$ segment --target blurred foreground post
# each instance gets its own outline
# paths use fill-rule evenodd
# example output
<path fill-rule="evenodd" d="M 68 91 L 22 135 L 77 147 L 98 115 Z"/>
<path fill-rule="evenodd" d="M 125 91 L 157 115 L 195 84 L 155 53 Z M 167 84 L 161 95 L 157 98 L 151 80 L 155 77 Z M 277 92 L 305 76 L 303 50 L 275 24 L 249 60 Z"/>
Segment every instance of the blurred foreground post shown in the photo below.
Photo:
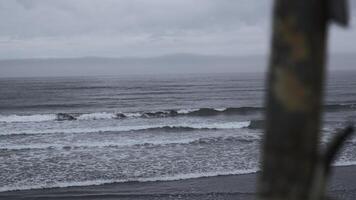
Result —
<path fill-rule="evenodd" d="M 266 119 L 266 131 L 264 141 L 262 163 L 262 173 L 260 177 L 259 190 L 260 198 L 268 200 L 295 200 L 322 199 L 324 194 L 326 170 L 321 158 L 318 145 L 323 91 L 323 83 L 325 67 L 327 32 L 328 21 L 332 20 L 342 24 L 347 24 L 346 0 L 275 0 L 273 19 L 273 29 L 272 52 L 270 59 L 268 79 L 268 89 L 266 103 L 267 108 Z"/>

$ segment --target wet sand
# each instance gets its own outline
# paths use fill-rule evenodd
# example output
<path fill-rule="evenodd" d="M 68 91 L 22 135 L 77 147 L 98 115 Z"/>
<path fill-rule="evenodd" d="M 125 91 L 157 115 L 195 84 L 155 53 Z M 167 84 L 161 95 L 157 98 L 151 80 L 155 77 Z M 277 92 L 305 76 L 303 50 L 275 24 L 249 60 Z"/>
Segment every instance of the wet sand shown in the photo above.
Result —
<path fill-rule="evenodd" d="M 140 182 L 118 183 L 95 186 L 85 186 L 61 188 L 28 190 L 5 192 L 0 193 L 0 199 L 8 200 L 27 199 L 42 199 L 59 200 L 70 199 L 109 200 L 113 199 L 136 200 L 146 199 L 149 200 L 180 199 L 200 200 L 207 199 L 216 200 L 225 199 L 246 200 L 255 199 L 256 195 L 256 178 L 259 173 L 252 174 L 221 176 L 173 181 L 151 182 Z M 356 166 L 346 166 L 344 167 L 335 167 L 334 171 L 328 191 L 329 195 L 338 199 L 352 200 L 356 199 Z"/>

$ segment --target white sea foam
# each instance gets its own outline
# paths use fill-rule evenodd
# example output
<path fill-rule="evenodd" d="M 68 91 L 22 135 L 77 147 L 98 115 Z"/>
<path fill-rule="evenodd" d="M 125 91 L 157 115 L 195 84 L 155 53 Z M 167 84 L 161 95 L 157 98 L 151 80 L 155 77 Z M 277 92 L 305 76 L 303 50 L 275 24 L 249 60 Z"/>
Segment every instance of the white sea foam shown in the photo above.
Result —
<path fill-rule="evenodd" d="M 116 131 L 118 132 L 125 131 L 129 131 L 142 130 L 150 128 L 154 128 L 156 126 L 145 125 L 141 125 L 143 126 L 124 126 L 114 127 L 116 126 L 109 127 L 89 128 L 78 128 L 62 129 L 58 129 L 38 130 L 24 130 L 0 133 L 0 135 L 6 135 L 25 134 L 49 134 L 62 133 L 66 134 L 73 133 L 87 133 L 106 132 L 112 132 Z"/>
<path fill-rule="evenodd" d="M 139 131 L 149 129 L 180 128 L 203 129 L 238 129 L 248 127 L 251 121 L 244 121 L 242 122 L 236 122 L 214 123 L 205 124 L 207 123 L 187 124 L 188 123 L 179 124 L 157 125 L 148 125 L 126 126 L 115 126 L 107 127 L 85 128 L 77 128 L 63 129 L 31 130 L 24 130 L 5 132 L 0 133 L 0 135 L 5 135 L 28 134 L 52 134 L 61 133 L 65 134 L 86 133 L 109 132 L 118 132 L 135 131 Z"/>
<path fill-rule="evenodd" d="M 146 144 L 155 145 L 178 144 L 186 144 L 205 138 L 188 138 L 190 139 L 168 140 L 130 140 L 131 141 L 126 140 L 121 142 L 86 142 L 66 144 L 41 144 L 19 145 L 5 145 L 0 147 L 0 150 L 16 150 L 37 149 L 53 149 L 74 148 L 90 148 L 94 147 L 98 148 L 109 147 L 124 147 L 136 145 L 142 145 Z"/>
<path fill-rule="evenodd" d="M 144 178 L 137 178 L 117 180 L 112 179 L 110 180 L 93 180 L 73 182 L 60 182 L 49 184 L 34 184 L 23 186 L 8 186 L 0 187 L 0 192 L 20 190 L 38 189 L 49 188 L 63 188 L 67 187 L 86 186 L 91 186 L 107 184 L 132 182 L 134 181 L 141 182 L 148 182 L 167 181 L 171 181 L 191 179 L 207 177 L 223 176 L 230 175 L 248 174 L 257 172 L 259 170 L 256 168 L 252 169 L 243 169 L 231 171 L 214 172 L 198 173 L 193 173 L 181 174 L 169 176 L 154 177 Z"/>
<path fill-rule="evenodd" d="M 356 165 L 356 161 L 338 161 L 333 165 L 336 166 L 349 166 Z"/>
<path fill-rule="evenodd" d="M 0 122 L 10 123 L 19 122 L 36 122 L 51 121 L 56 119 L 56 115 L 54 114 L 38 114 L 34 115 L 7 115 L 9 116 L 0 115 Z"/>
<path fill-rule="evenodd" d="M 165 138 L 148 138 L 140 139 L 121 139 L 120 141 L 100 142 L 95 141 L 81 142 L 54 143 L 40 143 L 19 145 L 15 144 L 3 144 L 0 146 L 0 150 L 21 150 L 44 149 L 61 149 L 84 148 L 95 148 L 118 147 L 128 147 L 136 145 L 164 145 L 177 144 L 182 145 L 186 144 L 203 142 L 204 143 L 210 142 L 212 143 L 223 140 L 231 140 L 233 139 L 247 141 L 252 141 L 259 140 L 261 136 L 255 135 L 247 135 L 239 134 L 238 138 L 234 134 L 216 135 L 211 135 L 205 134 L 204 136 L 200 136 L 185 138 L 177 138 L 168 140 Z"/>
<path fill-rule="evenodd" d="M 221 176 L 234 175 L 249 174 L 258 172 L 260 168 L 251 168 L 249 169 L 238 169 L 230 171 L 222 171 L 199 173 L 192 173 L 180 174 L 168 176 L 164 176 L 143 178 L 119 179 L 102 179 L 82 181 L 63 182 L 59 182 L 48 184 L 37 184 L 35 183 L 30 185 L 6 186 L 0 187 L 0 192 L 23 190 L 37 189 L 54 188 L 78 187 L 81 186 L 95 186 L 107 184 L 124 183 L 136 181 L 134 182 L 147 182 L 168 181 L 172 181 L 192 179 L 200 178 Z M 349 162 L 341 162 L 334 165 L 336 166 L 345 166 L 356 165 L 356 161 L 351 161 Z"/>
<path fill-rule="evenodd" d="M 214 110 L 222 112 L 226 110 L 226 108 L 215 108 Z"/>
<path fill-rule="evenodd" d="M 200 124 L 187 124 L 186 127 L 196 128 L 197 129 L 238 129 L 247 127 L 250 125 L 250 121 L 246 121 L 242 122 L 232 122 L 218 123 Z M 186 125 L 181 125 L 184 126 Z"/>
<path fill-rule="evenodd" d="M 124 113 L 125 116 L 130 117 L 140 117 L 143 115 L 140 113 Z"/>
<path fill-rule="evenodd" d="M 116 117 L 117 116 L 113 113 L 101 112 L 99 113 L 95 113 L 83 114 L 77 117 L 78 120 L 88 120 L 105 119 L 112 119 Z"/>
<path fill-rule="evenodd" d="M 200 110 L 198 109 L 181 109 L 176 112 L 179 114 L 186 114 L 196 111 Z"/>

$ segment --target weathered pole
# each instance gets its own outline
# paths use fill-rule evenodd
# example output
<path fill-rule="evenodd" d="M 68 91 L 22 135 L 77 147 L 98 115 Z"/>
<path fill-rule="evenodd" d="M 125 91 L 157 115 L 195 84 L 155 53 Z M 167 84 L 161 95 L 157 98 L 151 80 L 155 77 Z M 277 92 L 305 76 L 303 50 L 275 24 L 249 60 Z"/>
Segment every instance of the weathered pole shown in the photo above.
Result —
<path fill-rule="evenodd" d="M 327 28 L 328 22 L 332 20 L 343 24 L 347 24 L 346 0 L 274 0 L 273 25 L 272 51 L 270 59 L 268 78 L 268 89 L 266 97 L 266 129 L 263 148 L 262 167 L 259 184 L 259 198 L 269 200 L 294 200 L 323 199 L 326 169 L 323 163 L 319 149 L 320 119 L 321 115 L 326 52 Z"/>

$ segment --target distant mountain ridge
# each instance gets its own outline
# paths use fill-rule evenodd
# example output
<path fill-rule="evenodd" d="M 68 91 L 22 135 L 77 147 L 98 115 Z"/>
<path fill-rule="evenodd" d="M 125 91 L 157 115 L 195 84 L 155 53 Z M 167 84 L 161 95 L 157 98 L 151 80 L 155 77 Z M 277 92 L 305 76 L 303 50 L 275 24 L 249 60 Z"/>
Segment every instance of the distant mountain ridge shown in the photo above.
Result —
<path fill-rule="evenodd" d="M 208 55 L 181 53 L 170 54 L 152 57 L 97 57 L 93 56 L 73 58 L 38 58 L 18 59 L 0 60 L 0 77 L 22 77 L 45 76 L 82 76 L 137 74 L 173 74 L 196 73 L 229 73 L 252 72 L 262 72 L 266 71 L 268 63 L 268 57 L 263 55 L 251 56 Z M 349 54 L 340 54 L 331 56 L 329 64 L 332 70 L 345 69 L 355 69 L 356 61 L 356 56 Z"/>
<path fill-rule="evenodd" d="M 7 76 L 11 77 L 18 76 L 55 76 L 88 75 L 110 75 L 133 74 L 148 74 L 187 73 L 222 73 L 239 72 L 262 71 L 266 62 L 264 56 L 233 56 L 211 55 L 203 55 L 179 53 L 181 54 L 172 54 L 153 57 L 123 57 L 119 58 L 107 57 L 90 57 L 68 58 L 36 58 L 24 59 L 0 60 L 0 76 Z"/>

